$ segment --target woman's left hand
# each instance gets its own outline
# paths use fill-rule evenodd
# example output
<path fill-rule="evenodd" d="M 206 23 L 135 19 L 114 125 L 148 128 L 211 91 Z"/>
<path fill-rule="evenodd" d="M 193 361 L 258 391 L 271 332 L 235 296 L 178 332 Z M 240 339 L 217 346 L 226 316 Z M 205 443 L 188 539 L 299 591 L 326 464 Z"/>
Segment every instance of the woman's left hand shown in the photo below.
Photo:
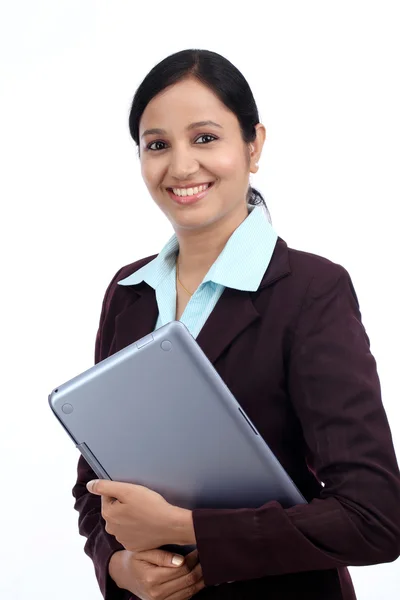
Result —
<path fill-rule="evenodd" d="M 191 518 L 191 512 L 171 505 L 159 494 L 143 486 L 106 480 L 93 480 L 87 484 L 87 488 L 92 494 L 101 495 L 102 505 L 102 515 L 106 523 L 106 531 L 111 534 L 128 550 L 132 552 L 154 549 L 167 544 L 183 544 L 186 542 L 179 539 L 183 532 L 182 524 L 187 520 L 188 515 L 182 513 L 190 513 Z"/>

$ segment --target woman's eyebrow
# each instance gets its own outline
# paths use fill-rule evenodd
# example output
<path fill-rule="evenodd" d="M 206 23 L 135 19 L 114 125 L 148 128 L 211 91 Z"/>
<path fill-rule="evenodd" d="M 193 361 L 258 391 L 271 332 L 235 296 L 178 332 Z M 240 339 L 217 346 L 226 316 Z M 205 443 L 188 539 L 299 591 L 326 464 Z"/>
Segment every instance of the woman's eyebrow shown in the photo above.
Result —
<path fill-rule="evenodd" d="M 206 120 L 204 121 L 200 121 L 192 123 L 186 127 L 186 130 L 190 130 L 199 127 L 210 126 L 214 126 L 222 129 L 222 126 L 210 120 Z M 168 133 L 163 129 L 157 128 L 152 128 L 154 129 L 149 129 L 145 130 L 141 137 L 143 138 L 144 136 L 152 134 L 164 134 Z"/>

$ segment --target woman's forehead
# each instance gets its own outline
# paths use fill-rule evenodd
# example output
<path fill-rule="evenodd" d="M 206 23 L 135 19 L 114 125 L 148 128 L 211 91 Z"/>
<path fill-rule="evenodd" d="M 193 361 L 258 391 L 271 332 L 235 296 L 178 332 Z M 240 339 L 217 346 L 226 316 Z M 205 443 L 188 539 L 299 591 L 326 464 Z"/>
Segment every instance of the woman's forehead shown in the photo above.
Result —
<path fill-rule="evenodd" d="M 197 122 L 211 121 L 223 127 L 229 126 L 231 112 L 207 86 L 196 81 L 186 80 L 170 86 L 155 96 L 147 105 L 140 120 L 140 135 L 149 128 L 169 129 L 177 127 L 184 129 Z"/>

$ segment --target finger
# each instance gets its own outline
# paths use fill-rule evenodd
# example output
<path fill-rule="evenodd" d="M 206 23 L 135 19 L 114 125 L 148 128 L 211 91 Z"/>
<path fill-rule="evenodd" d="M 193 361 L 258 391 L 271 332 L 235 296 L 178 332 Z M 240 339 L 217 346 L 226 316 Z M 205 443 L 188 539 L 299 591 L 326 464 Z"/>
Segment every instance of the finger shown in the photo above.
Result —
<path fill-rule="evenodd" d="M 133 486 L 133 484 L 98 479 L 99 480 L 93 480 L 88 482 L 86 486 L 89 492 L 93 494 L 98 495 L 107 496 L 111 498 L 117 499 L 121 502 L 125 500 L 129 494 L 129 492 Z"/>
<path fill-rule="evenodd" d="M 101 497 L 101 509 L 103 514 L 106 510 L 106 512 L 109 513 L 109 508 L 119 502 L 116 498 L 103 495 Z"/>
<path fill-rule="evenodd" d="M 152 586 L 158 587 L 168 582 L 173 582 L 178 580 L 182 580 L 183 577 L 189 575 L 192 571 L 186 563 L 179 567 L 171 568 L 171 565 L 166 567 L 160 566 L 155 565 L 146 561 L 142 561 L 152 570 L 151 577 Z M 172 591 L 174 591 L 183 586 L 182 582 L 177 588 L 176 584 Z M 134 555 L 135 559 L 139 558 L 138 553 Z M 140 555 L 143 556 L 146 552 L 140 552 Z"/>
<path fill-rule="evenodd" d="M 189 598 L 205 586 L 203 585 L 197 590 L 198 585 L 203 581 L 203 571 L 199 562 L 192 571 L 172 580 L 160 584 L 161 597 L 170 600 L 175 600 L 174 594 L 184 594 L 176 597 L 176 600 L 187 598 Z M 190 594 L 185 597 L 184 593 Z M 172 573 L 176 574 L 177 570 Z"/>
<path fill-rule="evenodd" d="M 161 567 L 171 567 L 175 568 L 180 567 L 185 563 L 185 557 L 178 554 L 176 554 L 160 549 L 152 549 L 154 550 L 143 551 L 135 553 L 135 557 L 136 559 L 145 561 L 153 565 Z"/>
<path fill-rule="evenodd" d="M 195 584 L 185 589 L 168 596 L 165 600 L 189 600 L 197 594 L 203 589 L 205 588 L 205 584 L 203 578 Z"/>
<path fill-rule="evenodd" d="M 186 565 L 188 566 L 191 571 L 198 563 L 199 561 L 199 556 L 197 548 L 190 553 L 191 554 L 186 555 L 185 560 Z"/>

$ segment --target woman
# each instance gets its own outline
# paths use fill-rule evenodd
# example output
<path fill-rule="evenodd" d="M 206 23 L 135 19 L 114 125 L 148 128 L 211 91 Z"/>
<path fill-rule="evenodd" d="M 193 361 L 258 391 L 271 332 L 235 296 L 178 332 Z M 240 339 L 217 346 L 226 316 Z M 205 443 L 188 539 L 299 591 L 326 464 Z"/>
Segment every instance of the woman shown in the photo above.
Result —
<path fill-rule="evenodd" d="M 129 120 L 131 134 L 139 149 L 143 177 L 151 196 L 173 226 L 175 234 L 158 255 L 146 257 L 120 269 L 106 290 L 96 344 L 96 363 L 175 318 L 182 319 L 309 503 L 288 509 L 273 501 L 257 509 L 188 511 L 168 504 L 159 494 L 140 486 L 95 480 L 95 474 L 81 456 L 74 490 L 81 534 L 87 537 L 85 551 L 93 560 L 102 595 L 108 600 L 148 599 L 181 600 L 197 595 L 206 598 L 261 598 L 271 600 L 352 600 L 356 597 L 346 566 L 394 561 L 400 554 L 400 478 L 388 424 L 381 400 L 379 380 L 350 276 L 343 267 L 316 255 L 290 249 L 271 227 L 262 196 L 249 186 L 249 173 L 256 173 L 265 138 L 251 90 L 241 73 L 223 56 L 204 50 L 185 50 L 168 57 L 152 69 L 135 93 Z M 195 544 L 198 548 L 185 558 L 159 549 L 168 544 Z"/>

